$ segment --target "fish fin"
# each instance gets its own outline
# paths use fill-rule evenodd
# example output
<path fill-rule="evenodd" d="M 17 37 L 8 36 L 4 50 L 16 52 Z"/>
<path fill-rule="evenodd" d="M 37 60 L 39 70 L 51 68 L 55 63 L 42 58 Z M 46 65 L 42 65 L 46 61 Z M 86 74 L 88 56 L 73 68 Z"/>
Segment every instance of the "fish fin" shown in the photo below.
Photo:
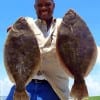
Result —
<path fill-rule="evenodd" d="M 87 87 L 85 83 L 85 81 L 82 77 L 81 80 L 79 78 L 75 78 L 74 83 L 72 87 L 70 95 L 74 98 L 76 98 L 78 100 L 83 100 L 83 98 L 87 98 L 88 96 L 88 92 Z"/>
<path fill-rule="evenodd" d="M 30 100 L 30 99 L 26 91 L 22 91 L 22 92 L 15 91 L 14 95 L 13 100 Z"/>

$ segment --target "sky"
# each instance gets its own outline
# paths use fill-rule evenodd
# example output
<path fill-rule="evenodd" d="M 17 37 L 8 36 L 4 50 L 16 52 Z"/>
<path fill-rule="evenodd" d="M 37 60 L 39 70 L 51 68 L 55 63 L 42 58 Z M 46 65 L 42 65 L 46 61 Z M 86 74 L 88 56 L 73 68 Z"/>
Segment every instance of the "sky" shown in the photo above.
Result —
<path fill-rule="evenodd" d="M 95 40 L 96 44 L 98 48 L 98 53 L 96 62 L 88 76 L 85 79 L 88 88 L 89 94 L 90 96 L 94 96 L 98 95 L 100 96 L 100 61 L 100 10 L 100 1 L 98 0 L 55 0 L 55 4 L 56 4 L 54 13 L 54 17 L 58 18 L 60 17 L 61 19 L 64 15 L 70 8 L 76 11 L 84 20 L 87 24 Z M 28 16 L 34 18 L 34 19 L 37 17 L 34 9 L 34 0 L 1 0 L 0 5 L 0 40 L 0 96 L 7 96 L 13 83 L 11 83 L 9 79 L 4 66 L 3 53 L 4 46 L 5 40 L 7 36 L 7 34 L 6 29 L 15 22 L 18 18 L 22 16 L 24 17 Z M 69 86 L 71 89 L 71 87 L 73 83 L 73 79 L 70 78 L 70 82 Z"/>

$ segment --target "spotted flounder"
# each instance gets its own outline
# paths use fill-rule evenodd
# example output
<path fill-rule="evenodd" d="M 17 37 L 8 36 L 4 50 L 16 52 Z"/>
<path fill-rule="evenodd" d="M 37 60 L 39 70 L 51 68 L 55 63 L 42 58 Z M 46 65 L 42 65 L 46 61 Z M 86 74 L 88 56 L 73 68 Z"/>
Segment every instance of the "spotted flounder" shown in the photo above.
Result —
<path fill-rule="evenodd" d="M 25 89 L 26 85 L 30 82 L 34 74 L 38 71 L 40 60 L 40 52 L 37 41 L 31 26 L 30 26 L 25 18 L 19 18 L 13 25 L 11 29 L 9 30 L 7 38 L 5 43 L 4 50 L 4 61 L 7 72 L 10 78 L 15 84 L 16 87 L 15 90 L 13 98 L 13 100 L 29 100 L 29 96 L 28 96 L 26 91 Z"/>
<path fill-rule="evenodd" d="M 92 35 L 88 27 L 84 21 L 74 10 L 70 9 L 65 15 L 63 18 L 62 22 L 58 30 L 56 46 L 56 50 L 57 50 L 58 57 L 63 65 L 64 70 L 65 70 L 68 75 L 74 78 L 74 85 L 72 86 L 71 93 L 70 93 L 72 97 L 77 98 L 77 100 L 83 100 L 81 99 L 88 96 L 88 92 L 87 87 L 85 83 L 84 77 L 86 77 L 92 69 L 95 63 L 97 55 L 97 49 L 96 44 Z"/>

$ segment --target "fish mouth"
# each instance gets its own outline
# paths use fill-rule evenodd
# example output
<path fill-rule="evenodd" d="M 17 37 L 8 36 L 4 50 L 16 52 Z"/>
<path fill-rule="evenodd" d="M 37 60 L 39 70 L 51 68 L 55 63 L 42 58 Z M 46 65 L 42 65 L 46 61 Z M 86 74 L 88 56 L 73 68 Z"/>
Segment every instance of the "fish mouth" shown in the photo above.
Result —
<path fill-rule="evenodd" d="M 67 16 L 67 15 L 71 17 L 75 17 L 76 16 L 76 12 L 75 14 L 74 10 L 70 9 L 65 15 Z"/>
<path fill-rule="evenodd" d="M 65 15 L 63 19 L 65 21 L 63 22 L 70 23 L 71 21 L 71 24 L 74 20 L 75 21 L 77 15 L 76 14 L 74 11 L 75 10 L 70 9 Z"/>
<path fill-rule="evenodd" d="M 68 13 L 71 14 L 75 14 L 74 10 L 73 9 L 69 9 Z"/>
<path fill-rule="evenodd" d="M 13 31 L 17 32 L 21 30 L 24 30 L 28 28 L 28 24 L 25 19 L 26 18 L 20 19 L 22 18 L 18 19 L 15 23 L 12 28 L 13 28 Z"/>

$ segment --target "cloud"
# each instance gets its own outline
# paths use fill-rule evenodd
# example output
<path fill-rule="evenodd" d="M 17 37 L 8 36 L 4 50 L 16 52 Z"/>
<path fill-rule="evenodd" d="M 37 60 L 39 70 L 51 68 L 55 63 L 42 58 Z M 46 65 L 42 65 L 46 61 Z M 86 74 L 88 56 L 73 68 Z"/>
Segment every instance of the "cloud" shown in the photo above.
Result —
<path fill-rule="evenodd" d="M 98 48 L 98 54 L 96 63 L 100 64 L 100 47 L 98 45 L 97 50 Z"/>
<path fill-rule="evenodd" d="M 88 76 L 86 79 L 86 82 L 89 93 L 90 96 L 100 96 L 100 84 L 99 75 L 98 77 L 96 76 L 90 75 L 92 76 Z"/>
<path fill-rule="evenodd" d="M 99 76 L 95 75 L 97 76 L 92 75 L 90 75 L 86 78 L 85 79 L 85 80 L 87 87 L 89 95 L 90 96 L 100 96 L 100 81 Z M 74 85 L 74 80 L 71 78 L 69 78 L 70 82 L 69 80 L 69 89 L 71 90 L 73 83 Z"/>
<path fill-rule="evenodd" d="M 9 79 L 8 78 L 8 77 L 3 78 L 5 79 L 0 80 L 0 96 L 7 96 L 9 92 L 11 87 L 12 87 L 13 83 L 11 83 Z"/>

